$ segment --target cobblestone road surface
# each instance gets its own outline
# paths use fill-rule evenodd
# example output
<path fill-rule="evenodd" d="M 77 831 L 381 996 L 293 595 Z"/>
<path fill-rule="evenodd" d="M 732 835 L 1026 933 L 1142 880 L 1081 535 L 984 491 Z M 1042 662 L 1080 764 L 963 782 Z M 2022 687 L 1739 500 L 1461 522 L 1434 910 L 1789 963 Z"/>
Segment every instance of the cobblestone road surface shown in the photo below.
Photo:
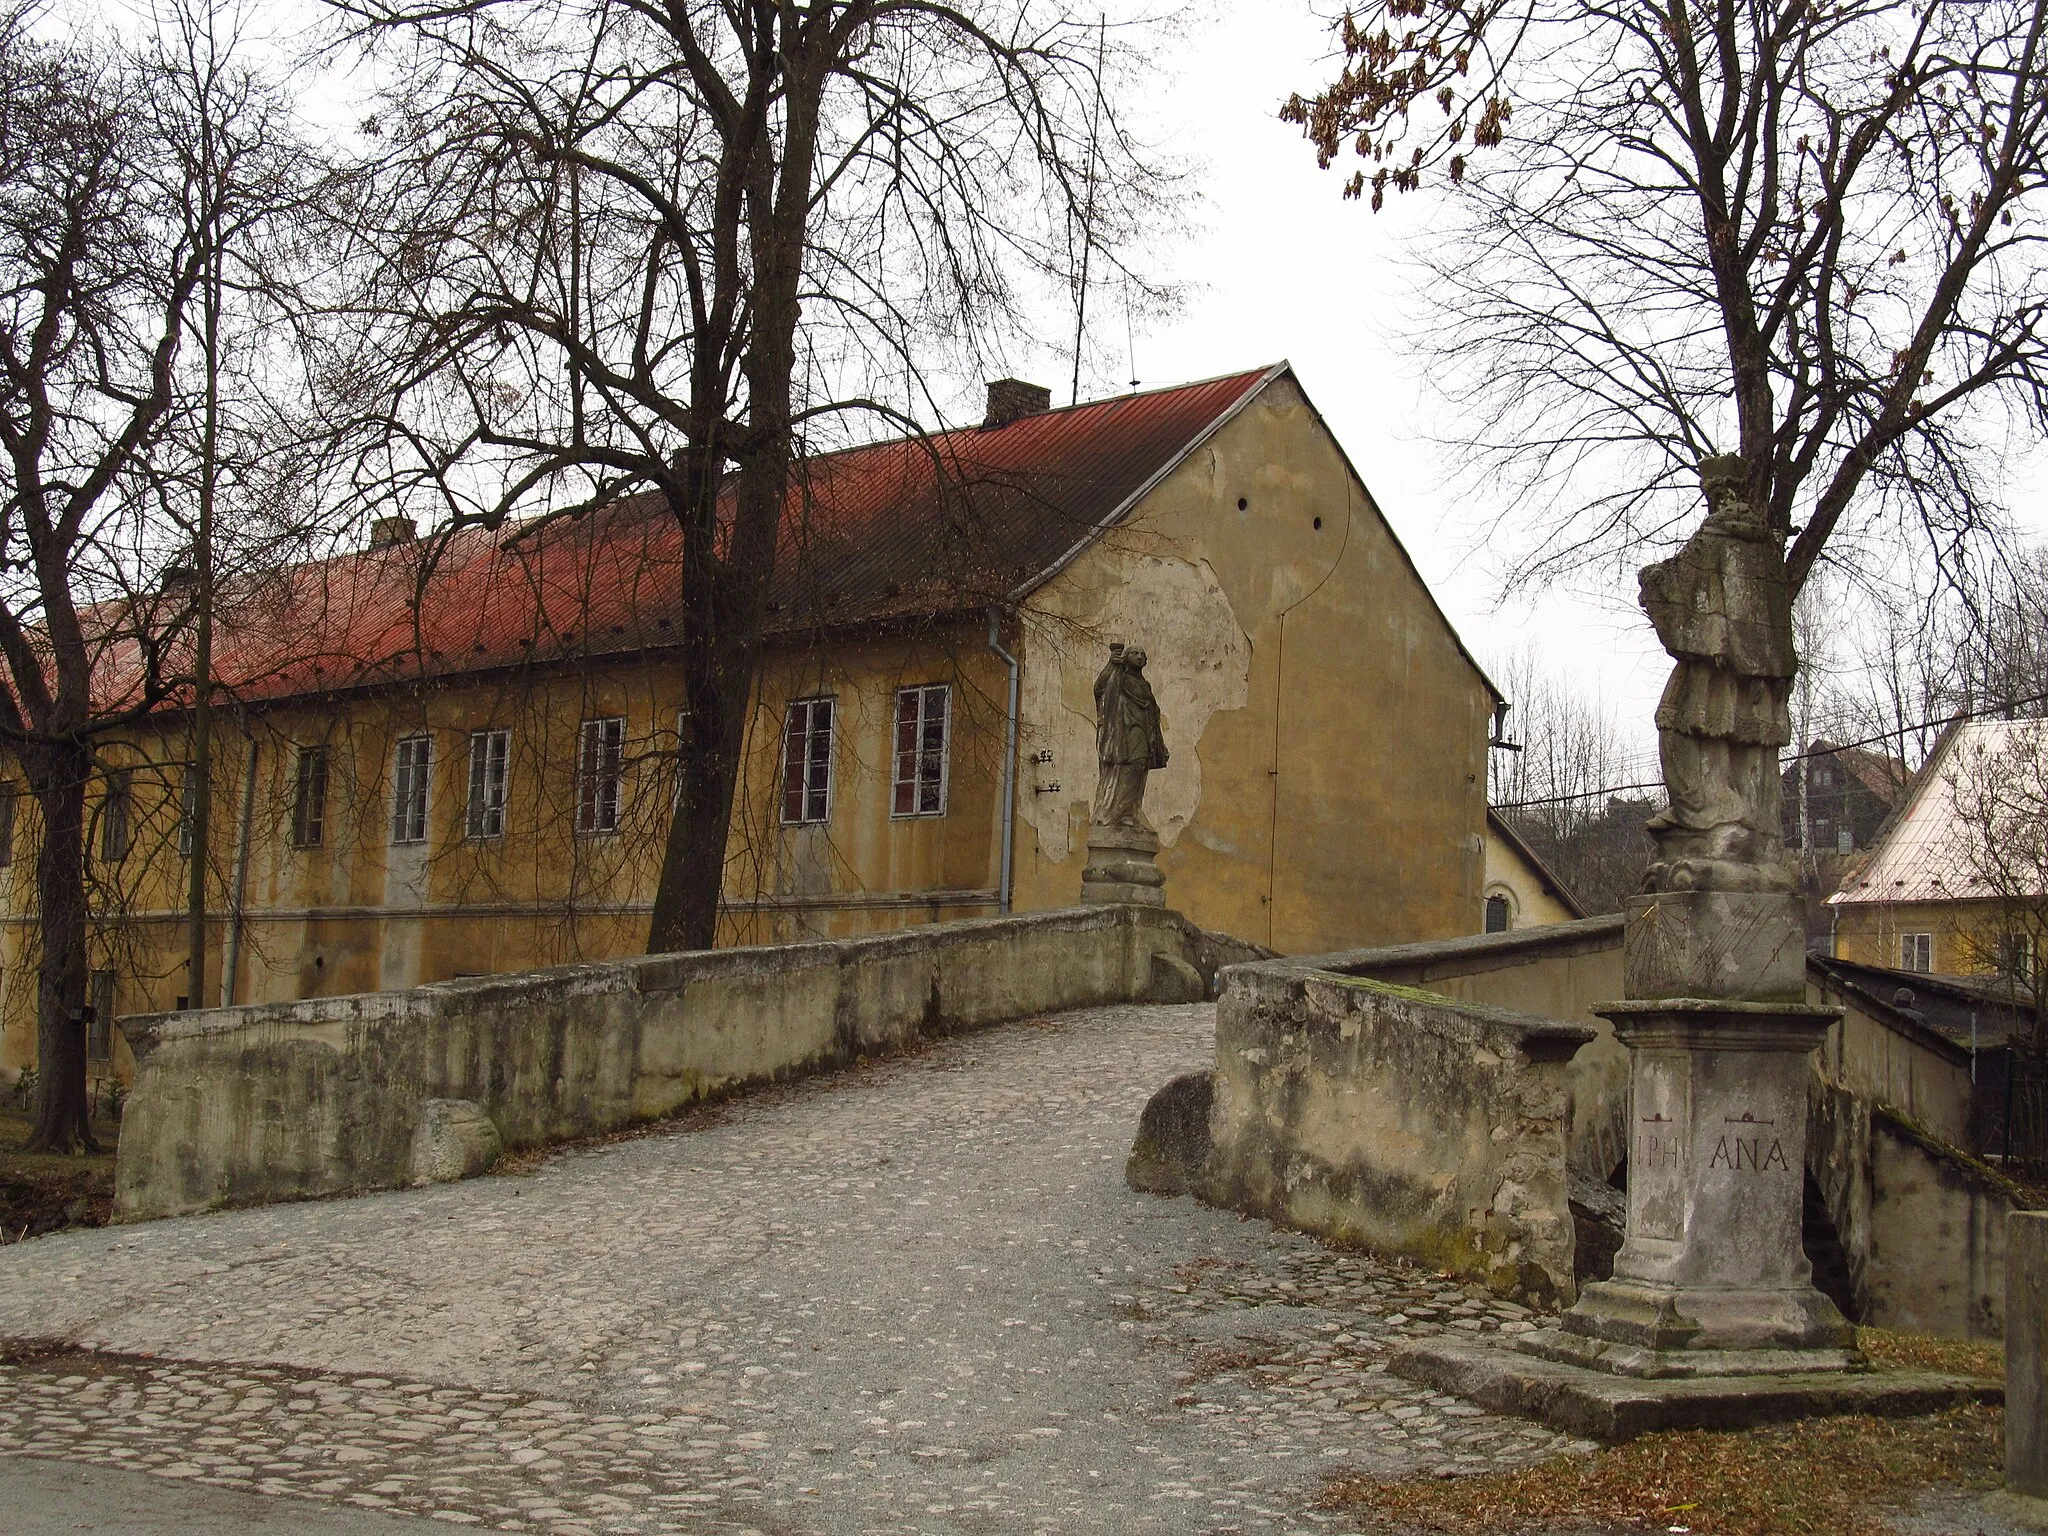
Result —
<path fill-rule="evenodd" d="M 56 1236 L 0 1250 L 0 1338 L 60 1340 L 69 1350 L 0 1368 L 0 1451 L 120 1464 L 175 1478 L 517 1530 L 568 1532 L 1264 1532 L 1342 1529 L 1312 1505 L 1323 1473 L 1340 1467 L 1418 1476 L 1503 1467 L 1573 1447 L 1540 1427 L 1490 1416 L 1387 1375 L 1385 1348 L 1402 1333 L 1521 1331 L 1526 1315 L 1420 1271 L 1336 1252 L 1258 1221 L 1126 1190 L 1121 1169 L 1142 1103 L 1166 1078 L 1207 1062 L 1212 1009 L 1110 1008 L 976 1033 L 914 1055 L 743 1100 L 661 1133 L 556 1157 L 528 1175 Z"/>

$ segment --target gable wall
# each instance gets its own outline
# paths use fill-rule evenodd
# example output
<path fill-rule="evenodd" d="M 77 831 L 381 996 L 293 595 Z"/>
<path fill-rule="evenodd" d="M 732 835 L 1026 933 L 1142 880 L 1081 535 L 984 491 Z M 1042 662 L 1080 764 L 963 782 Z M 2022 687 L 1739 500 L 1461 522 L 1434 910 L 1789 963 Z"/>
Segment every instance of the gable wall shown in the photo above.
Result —
<path fill-rule="evenodd" d="M 1341 453 L 1291 378 L 1277 379 L 1144 498 L 1126 525 L 1113 530 L 1031 598 L 1024 622 L 1025 668 L 1016 901 L 1021 910 L 1077 900 L 1095 778 L 1093 682 L 1112 639 L 1145 646 L 1172 762 L 1149 782 L 1145 810 L 1161 835 L 1167 902 L 1201 925 L 1295 954 L 1479 931 L 1485 760 L 1492 696 Z"/>

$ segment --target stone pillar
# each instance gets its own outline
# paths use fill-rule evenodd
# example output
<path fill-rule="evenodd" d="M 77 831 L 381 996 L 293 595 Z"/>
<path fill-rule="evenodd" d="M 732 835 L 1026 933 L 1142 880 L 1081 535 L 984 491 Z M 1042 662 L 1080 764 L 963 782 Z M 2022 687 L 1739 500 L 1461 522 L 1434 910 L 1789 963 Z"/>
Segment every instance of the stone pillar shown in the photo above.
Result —
<path fill-rule="evenodd" d="M 2048 1359 L 2048 1212 L 2011 1212 L 2008 1217 L 2005 1310 L 2005 1404 L 2006 1486 L 2012 1493 L 2048 1499 Z"/>
<path fill-rule="evenodd" d="M 1780 893 L 1669 892 L 1630 901 L 1623 959 L 1629 1000 L 1601 1008 L 1632 1057 L 1627 1231 L 1610 1280 L 1589 1285 L 1558 1328 L 1527 1337 L 1530 1352 L 1559 1361 L 1641 1378 L 1839 1371 L 1859 1363 L 1852 1327 L 1813 1285 L 1801 1235 L 1810 1055 L 1839 1013 L 1805 1005 L 1803 935 L 1796 897 Z"/>
<path fill-rule="evenodd" d="M 1164 876 L 1155 863 L 1159 844 L 1157 834 L 1145 827 L 1129 825 L 1106 826 L 1098 823 L 1090 826 L 1088 860 L 1082 875 L 1081 901 L 1085 904 L 1132 904 L 1163 907 L 1165 903 L 1163 890 Z"/>

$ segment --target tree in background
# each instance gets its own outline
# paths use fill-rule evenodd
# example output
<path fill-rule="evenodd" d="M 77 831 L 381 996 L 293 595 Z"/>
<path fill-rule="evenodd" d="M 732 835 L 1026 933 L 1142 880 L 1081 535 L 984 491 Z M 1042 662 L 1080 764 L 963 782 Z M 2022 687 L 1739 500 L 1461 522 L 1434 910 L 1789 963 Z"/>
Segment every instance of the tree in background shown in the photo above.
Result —
<path fill-rule="evenodd" d="M 22 6 L 0 14 L 0 684 L 0 739 L 18 760 L 39 815 L 36 857 L 38 1102 L 32 1149 L 90 1148 L 81 1010 L 86 998 L 89 857 L 117 865 L 128 841 L 125 824 L 102 820 L 100 849 L 88 849 L 88 784 L 125 792 L 128 780 L 104 773 L 97 744 L 178 695 L 191 682 L 190 601 L 168 576 L 192 558 L 173 445 L 194 401 L 185 355 L 215 246 L 278 196 L 285 119 L 276 99 L 246 79 L 202 104 L 176 58 L 146 42 L 133 47 L 76 33 L 45 40 L 31 32 L 39 13 Z M 210 131 L 223 156 L 202 176 L 195 147 Z"/>
<path fill-rule="evenodd" d="M 1639 782 L 1654 779 L 1654 757 L 1643 743 L 1630 744 L 1612 711 L 1597 699 L 1588 699 L 1561 677 L 1545 668 L 1535 649 L 1523 649 L 1491 667 L 1491 673 L 1515 703 L 1509 727 L 1521 750 L 1493 752 L 1490 800 L 1589 912 L 1619 911 L 1626 897 L 1636 893 L 1655 852 L 1644 825 L 1659 804 L 1642 793 Z"/>
<path fill-rule="evenodd" d="M 2022 1023 L 2010 1042 L 2016 1057 L 2006 1149 L 2039 1166 L 2048 1152 L 2048 976 L 2042 969 L 2048 953 L 2048 727 L 2037 716 L 1988 733 L 1971 733 L 1945 759 L 1944 781 L 1929 791 L 1950 796 L 1964 843 L 1963 861 L 1971 876 L 1970 895 L 1988 901 L 1956 936 L 1966 967 L 2006 977 Z"/>
<path fill-rule="evenodd" d="M 736 774 L 785 507 L 801 489 L 801 447 L 848 413 L 915 428 L 907 410 L 882 403 L 916 393 L 919 359 L 941 344 L 976 359 L 1018 325 L 1034 283 L 1059 288 L 1078 224 L 1083 255 L 1110 262 L 1138 235 L 1159 183 L 1122 130 L 1104 77 L 1116 59 L 1105 31 L 1028 0 L 822 0 L 654 5 L 635 0 L 333 0 L 396 83 L 378 113 L 374 193 L 345 212 L 366 272 L 367 354 L 388 361 L 387 387 L 358 423 L 365 494 L 431 512 L 441 532 L 521 518 L 516 537 L 530 538 L 556 518 L 595 515 L 636 494 L 659 497 L 682 536 L 674 627 L 683 675 L 675 797 L 647 941 L 651 951 L 708 946 L 714 939 Z"/>
<path fill-rule="evenodd" d="M 1531 493 L 1508 500 L 1529 526 L 1517 575 L 1551 577 L 1662 539 L 1696 519 L 1698 462 L 1714 451 L 1736 451 L 1749 465 L 1750 499 L 1783 535 L 1795 592 L 1823 558 L 1888 568 L 1903 537 L 1925 535 L 1944 560 L 1995 525 L 1998 484 L 1979 440 L 2017 416 L 2037 438 L 2048 418 L 2041 196 L 2048 167 L 2048 5 L 2039 0 L 1735 0 L 1711 9 L 1673 0 L 1370 1 L 1342 19 L 1343 71 L 1315 96 L 1291 98 L 1282 115 L 1303 125 L 1323 164 L 1357 155 L 1349 196 L 1436 188 L 1454 211 L 1433 221 L 1424 254 L 1436 345 L 1478 463 Z"/>

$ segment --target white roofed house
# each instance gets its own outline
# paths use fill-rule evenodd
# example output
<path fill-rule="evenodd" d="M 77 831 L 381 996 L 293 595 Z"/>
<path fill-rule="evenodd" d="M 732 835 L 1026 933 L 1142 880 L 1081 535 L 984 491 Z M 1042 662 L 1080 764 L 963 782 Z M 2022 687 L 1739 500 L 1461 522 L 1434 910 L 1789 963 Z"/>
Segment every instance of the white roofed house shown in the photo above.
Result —
<path fill-rule="evenodd" d="M 1983 720 L 1958 725 L 1945 733 L 1865 859 L 1850 871 L 1827 904 L 1832 916 L 1832 953 L 1839 958 L 1898 970 L 1961 975 L 2006 975 L 2023 986 L 2032 985 L 2048 934 L 2048 721 Z"/>

